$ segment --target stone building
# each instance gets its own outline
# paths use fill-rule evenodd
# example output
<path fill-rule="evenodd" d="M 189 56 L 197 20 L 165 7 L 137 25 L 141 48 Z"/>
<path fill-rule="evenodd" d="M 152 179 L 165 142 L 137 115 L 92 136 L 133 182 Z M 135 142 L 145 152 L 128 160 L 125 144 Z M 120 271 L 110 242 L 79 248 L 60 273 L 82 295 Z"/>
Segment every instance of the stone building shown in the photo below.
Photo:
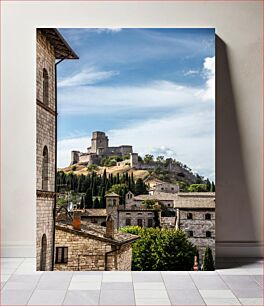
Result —
<path fill-rule="evenodd" d="M 208 245 L 212 250 L 214 257 L 215 255 L 215 193 L 211 193 L 207 192 L 203 193 L 201 191 L 197 193 L 179 193 L 175 202 L 176 216 L 176 226 L 186 232 L 191 242 L 198 247 L 200 260 L 202 259 L 206 248 Z"/>
<path fill-rule="evenodd" d="M 133 147 L 130 145 L 122 145 L 115 147 L 109 147 L 109 140 L 105 133 L 100 131 L 96 131 L 92 133 L 91 146 L 87 148 L 87 152 L 73 151 L 71 153 L 71 165 L 75 164 L 80 163 L 88 165 L 95 164 L 99 164 L 103 157 L 112 156 L 121 156 L 119 157 L 131 156 L 126 162 L 132 163 L 137 161 L 137 155 L 135 152 L 133 155 Z"/>
<path fill-rule="evenodd" d="M 106 227 L 97 225 L 87 222 L 81 221 L 80 216 L 76 215 L 72 218 L 70 214 L 67 211 L 63 214 L 59 212 L 56 223 L 56 230 L 55 243 L 56 247 L 55 258 L 55 266 L 54 270 L 65 271 L 113 271 L 111 270 L 127 271 L 131 271 L 132 253 L 132 243 L 139 239 L 139 237 L 131 234 L 121 233 L 115 230 L 114 221 L 109 214 L 106 220 Z"/>
<path fill-rule="evenodd" d="M 37 270 L 52 270 L 53 266 L 54 236 L 55 227 L 54 226 L 54 210 L 56 206 L 55 189 L 56 161 L 57 106 L 56 95 L 56 66 L 59 62 L 65 59 L 77 59 L 77 56 L 61 35 L 56 29 L 48 28 L 50 29 L 37 29 L 36 46 L 36 65 L 37 69 L 36 74 L 36 119 L 37 123 L 36 142 L 36 163 L 37 167 L 36 172 L 36 197 L 37 195 L 36 220 L 37 227 L 36 236 L 36 260 Z M 56 59 L 60 61 L 56 63 Z"/>

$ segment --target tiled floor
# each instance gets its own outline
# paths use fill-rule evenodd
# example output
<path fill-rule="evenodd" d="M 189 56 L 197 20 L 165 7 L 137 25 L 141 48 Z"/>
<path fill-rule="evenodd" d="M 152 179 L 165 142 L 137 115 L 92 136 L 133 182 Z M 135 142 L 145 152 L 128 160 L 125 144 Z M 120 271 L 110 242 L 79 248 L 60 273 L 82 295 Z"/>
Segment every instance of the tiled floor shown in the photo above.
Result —
<path fill-rule="evenodd" d="M 1 258 L 1 305 L 129 305 L 263 305 L 263 261 L 255 259 L 224 259 L 218 263 L 218 270 L 211 272 L 110 272 L 35 272 L 35 258 Z"/>

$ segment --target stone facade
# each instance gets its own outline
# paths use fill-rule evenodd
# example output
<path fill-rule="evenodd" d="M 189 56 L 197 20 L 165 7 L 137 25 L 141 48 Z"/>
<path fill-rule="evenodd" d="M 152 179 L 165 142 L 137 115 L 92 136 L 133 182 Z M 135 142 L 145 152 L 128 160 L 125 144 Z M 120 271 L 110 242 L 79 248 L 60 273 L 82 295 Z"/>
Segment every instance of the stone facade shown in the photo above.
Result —
<path fill-rule="evenodd" d="M 60 271 L 111 271 L 115 270 L 122 271 L 131 271 L 132 253 L 132 242 L 138 240 L 137 236 L 129 234 L 121 234 L 115 231 L 113 237 L 107 239 L 105 227 L 86 224 L 82 222 L 81 229 L 77 231 L 70 226 L 72 225 L 66 225 L 57 221 L 55 241 L 56 249 L 54 260 L 55 260 L 55 270 Z M 67 248 L 67 259 L 63 264 L 58 260 L 59 256 L 58 257 L 59 248 Z"/>
<path fill-rule="evenodd" d="M 73 59 L 75 55 L 59 34 L 56 29 L 37 29 L 36 48 L 36 123 L 36 187 L 37 193 L 36 214 L 36 266 L 37 270 L 52 270 L 53 266 L 54 219 L 53 214 L 55 206 L 55 187 L 56 165 L 56 102 L 55 91 L 56 87 L 55 72 L 55 63 L 56 59 L 64 57 L 69 58 L 64 55 L 70 51 Z"/>
<path fill-rule="evenodd" d="M 37 150 L 36 154 L 37 160 L 37 210 L 36 222 L 37 226 L 36 235 L 37 270 L 52 270 L 53 237 L 54 225 L 53 216 L 53 212 L 55 197 L 55 148 L 55 128 L 56 124 L 55 101 L 55 55 L 54 48 L 40 30 L 37 30 L 37 75 L 36 73 L 37 89 L 36 91 L 37 95 Z M 43 97 L 43 72 L 44 68 L 48 74 L 48 100 L 46 104 L 44 104 Z M 47 147 L 47 157 L 46 174 L 47 182 L 46 186 L 43 186 L 44 148 Z"/>
<path fill-rule="evenodd" d="M 129 225 L 133 226 L 152 227 L 155 225 L 154 218 L 154 211 L 149 209 L 150 210 L 145 210 L 141 209 L 143 210 L 120 210 L 118 211 L 119 217 L 119 224 L 118 222 L 119 227 L 124 227 Z"/>
<path fill-rule="evenodd" d="M 205 252 L 206 247 L 209 246 L 212 250 L 214 258 L 215 256 L 215 213 L 214 209 L 206 208 L 208 209 L 201 209 L 195 208 L 197 209 L 179 209 L 180 215 L 179 219 L 180 229 L 184 230 L 188 235 L 191 242 L 198 247 L 200 262 L 203 257 Z"/>

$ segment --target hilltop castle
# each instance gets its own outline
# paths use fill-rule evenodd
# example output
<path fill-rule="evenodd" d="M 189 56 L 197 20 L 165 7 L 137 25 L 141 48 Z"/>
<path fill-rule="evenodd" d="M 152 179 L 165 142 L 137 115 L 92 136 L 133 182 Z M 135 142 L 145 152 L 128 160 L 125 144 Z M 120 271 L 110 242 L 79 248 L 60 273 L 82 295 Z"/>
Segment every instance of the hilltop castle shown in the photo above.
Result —
<path fill-rule="evenodd" d="M 115 147 L 109 147 L 109 140 L 105 133 L 100 131 L 96 131 L 92 133 L 91 146 L 87 148 L 87 152 L 73 151 L 71 153 L 71 165 L 75 164 L 80 163 L 88 165 L 94 164 L 99 165 L 103 157 L 114 156 L 119 156 L 123 158 L 129 156 L 129 158 L 125 158 L 127 159 L 122 162 L 126 162 L 130 163 L 131 167 L 137 165 L 138 161 L 138 154 L 133 152 L 133 147 L 130 145 L 123 145 Z"/>

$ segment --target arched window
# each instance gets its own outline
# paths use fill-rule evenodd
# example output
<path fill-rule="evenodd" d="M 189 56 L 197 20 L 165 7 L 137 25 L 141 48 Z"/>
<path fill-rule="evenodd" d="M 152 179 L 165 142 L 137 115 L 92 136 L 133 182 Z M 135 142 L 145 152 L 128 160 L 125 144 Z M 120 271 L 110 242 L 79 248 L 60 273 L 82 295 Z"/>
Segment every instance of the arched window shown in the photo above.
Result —
<path fill-rule="evenodd" d="M 210 213 L 206 213 L 205 216 L 205 220 L 211 220 L 211 214 Z"/>
<path fill-rule="evenodd" d="M 43 150 L 42 165 L 42 190 L 48 190 L 48 150 L 46 145 Z"/>
<path fill-rule="evenodd" d="M 49 103 L 49 78 L 47 70 L 44 67 L 43 72 L 43 103 L 46 105 L 50 104 Z"/>
<path fill-rule="evenodd" d="M 46 269 L 46 261 L 47 245 L 47 238 L 45 234 L 43 234 L 41 244 L 40 265 L 40 269 L 41 271 L 45 271 Z"/>

